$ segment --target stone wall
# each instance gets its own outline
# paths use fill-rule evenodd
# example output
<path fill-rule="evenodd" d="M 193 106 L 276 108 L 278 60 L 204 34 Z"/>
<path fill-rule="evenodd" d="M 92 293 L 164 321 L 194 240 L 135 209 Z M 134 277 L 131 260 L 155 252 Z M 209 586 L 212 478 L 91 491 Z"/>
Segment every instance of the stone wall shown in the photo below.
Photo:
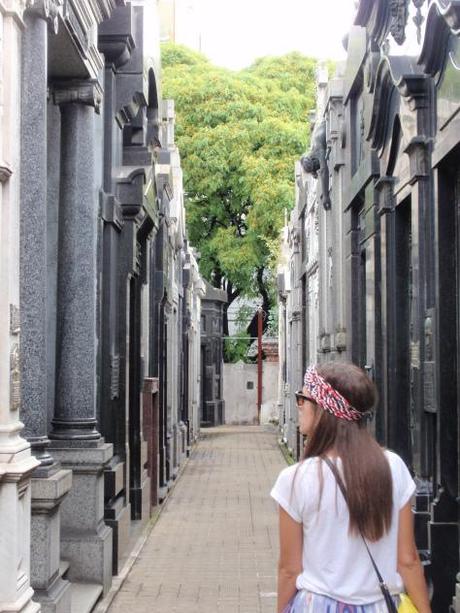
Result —
<path fill-rule="evenodd" d="M 257 397 L 257 364 L 246 364 L 241 361 L 235 364 L 224 363 L 223 374 L 223 395 L 226 409 L 225 424 L 258 424 Z M 260 424 L 266 424 L 278 420 L 277 398 L 278 394 L 278 371 L 279 367 L 277 362 L 263 361 L 262 398 Z"/>

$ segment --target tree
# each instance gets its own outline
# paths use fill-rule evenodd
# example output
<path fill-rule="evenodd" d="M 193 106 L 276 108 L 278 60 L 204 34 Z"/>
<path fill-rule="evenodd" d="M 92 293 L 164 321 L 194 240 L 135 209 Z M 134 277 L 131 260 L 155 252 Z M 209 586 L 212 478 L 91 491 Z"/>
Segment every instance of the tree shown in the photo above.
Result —
<path fill-rule="evenodd" d="M 296 53 L 277 58 L 263 58 L 244 70 L 235 72 L 214 66 L 202 55 L 181 46 L 170 44 L 162 45 L 163 97 L 174 99 L 176 108 L 176 140 L 181 154 L 186 196 L 186 209 L 190 240 L 201 254 L 200 268 L 205 277 L 215 286 L 226 290 L 229 304 L 238 296 L 261 297 L 263 310 L 269 313 L 274 300 L 274 269 L 278 252 L 279 234 L 284 221 L 284 212 L 292 208 L 294 200 L 294 163 L 305 149 L 309 138 L 308 113 L 315 105 L 315 79 L 316 61 Z M 246 329 L 250 336 L 256 336 L 255 318 Z M 224 332 L 228 334 L 228 324 L 225 316 Z"/>

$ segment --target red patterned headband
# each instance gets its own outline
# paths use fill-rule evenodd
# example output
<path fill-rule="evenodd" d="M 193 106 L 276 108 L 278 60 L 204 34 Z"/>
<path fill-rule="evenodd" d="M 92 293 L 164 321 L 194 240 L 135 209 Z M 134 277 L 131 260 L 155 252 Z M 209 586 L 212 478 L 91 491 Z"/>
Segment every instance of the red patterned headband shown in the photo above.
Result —
<path fill-rule="evenodd" d="M 348 401 L 336 390 L 319 374 L 314 366 L 307 368 L 304 378 L 304 384 L 308 389 L 310 394 L 314 401 L 324 409 L 336 417 L 348 421 L 357 421 L 366 415 L 352 407 Z"/>

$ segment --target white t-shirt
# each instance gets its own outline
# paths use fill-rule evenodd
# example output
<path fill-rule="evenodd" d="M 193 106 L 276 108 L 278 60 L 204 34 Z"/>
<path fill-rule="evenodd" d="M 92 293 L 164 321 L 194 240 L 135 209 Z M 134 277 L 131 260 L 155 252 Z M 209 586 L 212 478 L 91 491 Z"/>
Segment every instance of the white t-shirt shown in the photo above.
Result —
<path fill-rule="evenodd" d="M 296 586 L 340 601 L 358 605 L 372 603 L 382 598 L 376 575 L 361 537 L 349 535 L 349 515 L 347 506 L 339 489 L 334 476 L 328 466 L 317 458 L 309 458 L 301 463 L 288 467 L 281 472 L 270 494 L 292 518 L 303 525 L 303 572 L 297 577 Z M 377 542 L 368 544 L 379 569 L 392 594 L 401 592 L 404 586 L 397 570 L 397 540 L 400 509 L 408 502 L 415 491 L 415 484 L 403 460 L 396 453 L 386 450 L 385 454 L 391 469 L 393 484 L 393 511 L 390 531 Z M 319 491 L 319 461 L 324 479 L 320 509 L 318 511 Z M 294 487 L 292 486 L 295 473 Z"/>

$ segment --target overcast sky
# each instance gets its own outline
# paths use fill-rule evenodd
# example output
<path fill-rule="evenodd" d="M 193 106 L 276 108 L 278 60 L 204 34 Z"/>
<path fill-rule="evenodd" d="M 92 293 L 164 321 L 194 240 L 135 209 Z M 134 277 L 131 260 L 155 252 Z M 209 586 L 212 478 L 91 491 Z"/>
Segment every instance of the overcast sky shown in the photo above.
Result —
<path fill-rule="evenodd" d="M 279 55 L 296 50 L 306 55 L 322 58 L 345 59 L 345 54 L 342 44 L 342 40 L 352 23 L 356 0 L 192 0 L 201 31 L 201 51 L 215 63 L 233 69 L 238 69 L 249 65 L 255 58 L 267 55 Z"/>

